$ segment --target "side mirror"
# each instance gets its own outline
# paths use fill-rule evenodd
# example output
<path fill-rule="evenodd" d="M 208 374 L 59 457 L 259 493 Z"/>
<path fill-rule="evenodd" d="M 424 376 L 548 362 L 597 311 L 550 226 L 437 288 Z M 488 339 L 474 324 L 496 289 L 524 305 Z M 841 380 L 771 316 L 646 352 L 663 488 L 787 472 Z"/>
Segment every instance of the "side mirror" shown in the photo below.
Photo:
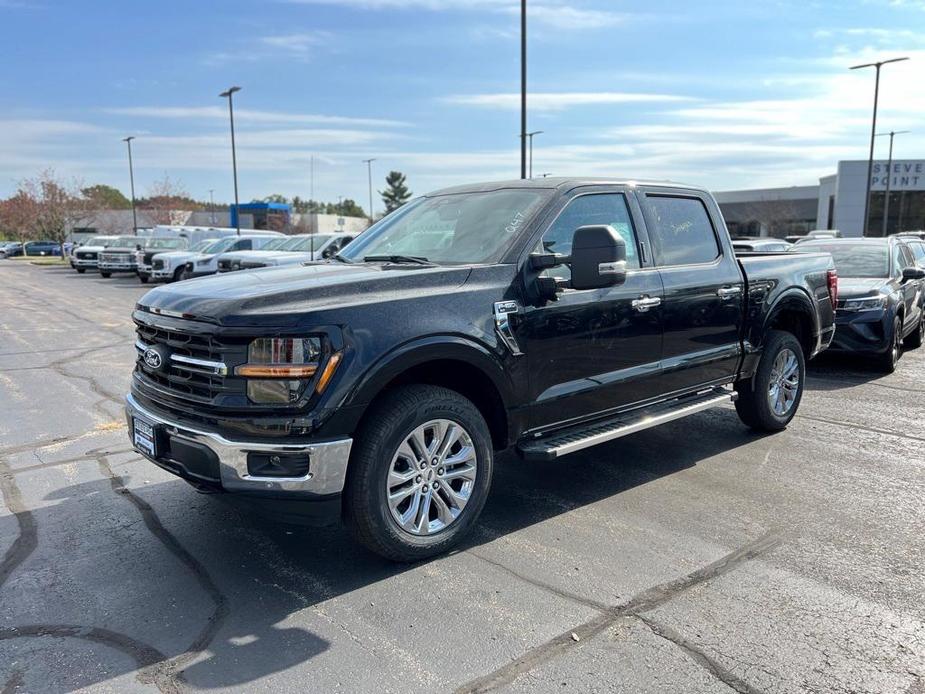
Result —
<path fill-rule="evenodd" d="M 574 233 L 570 258 L 571 274 L 571 288 L 578 290 L 596 289 L 621 284 L 626 280 L 626 246 L 624 240 L 611 225 L 589 225 L 580 227 Z"/>
<path fill-rule="evenodd" d="M 913 280 L 917 280 L 925 278 L 925 270 L 917 267 L 910 267 L 903 268 L 902 277 L 903 281 Z"/>

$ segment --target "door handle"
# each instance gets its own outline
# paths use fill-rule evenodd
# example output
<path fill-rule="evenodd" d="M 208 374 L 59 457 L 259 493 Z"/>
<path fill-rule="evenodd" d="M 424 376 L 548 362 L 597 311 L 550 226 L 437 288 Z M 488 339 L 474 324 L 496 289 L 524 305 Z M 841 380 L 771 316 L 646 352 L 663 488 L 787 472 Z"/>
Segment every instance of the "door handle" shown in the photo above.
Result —
<path fill-rule="evenodd" d="M 729 287 L 722 287 L 717 290 L 717 296 L 725 300 L 741 294 L 742 288 L 734 285 Z"/>
<path fill-rule="evenodd" d="M 651 308 L 659 306 L 662 301 L 660 297 L 653 297 L 643 296 L 632 301 L 631 304 L 634 309 L 639 312 L 646 312 Z"/>

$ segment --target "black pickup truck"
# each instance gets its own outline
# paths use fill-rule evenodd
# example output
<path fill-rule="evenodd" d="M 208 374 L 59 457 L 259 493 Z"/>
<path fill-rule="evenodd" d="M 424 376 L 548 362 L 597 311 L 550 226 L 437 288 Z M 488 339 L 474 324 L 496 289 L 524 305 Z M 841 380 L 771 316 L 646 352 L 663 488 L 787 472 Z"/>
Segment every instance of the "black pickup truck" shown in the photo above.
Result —
<path fill-rule="evenodd" d="M 511 448 L 527 461 L 547 461 L 706 409 L 733 403 L 745 425 L 767 432 L 784 428 L 795 414 L 802 395 L 806 361 L 827 347 L 833 338 L 837 279 L 829 254 L 735 254 L 716 203 L 705 190 L 677 185 L 603 180 L 547 179 L 464 186 L 426 195 L 393 212 L 328 261 L 205 278 L 152 289 L 135 309 L 138 360 L 126 406 L 130 440 L 141 454 L 204 492 L 224 493 L 286 520 L 317 523 L 343 518 L 362 544 L 395 560 L 415 560 L 450 549 L 473 527 L 486 501 L 496 452 Z"/>

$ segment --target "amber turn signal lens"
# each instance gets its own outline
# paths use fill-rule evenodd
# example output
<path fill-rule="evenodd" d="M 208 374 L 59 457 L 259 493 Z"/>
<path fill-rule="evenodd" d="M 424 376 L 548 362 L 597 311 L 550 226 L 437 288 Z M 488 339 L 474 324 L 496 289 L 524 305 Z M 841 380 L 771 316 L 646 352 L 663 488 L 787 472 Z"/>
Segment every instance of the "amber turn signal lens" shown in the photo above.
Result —
<path fill-rule="evenodd" d="M 332 354 L 324 368 L 316 386 L 316 392 L 320 394 L 327 386 L 341 360 L 341 353 L 337 352 Z"/>
<path fill-rule="evenodd" d="M 317 370 L 317 364 L 291 365 L 262 365 L 246 364 L 236 367 L 235 372 L 238 376 L 265 378 L 307 378 L 313 376 Z"/>

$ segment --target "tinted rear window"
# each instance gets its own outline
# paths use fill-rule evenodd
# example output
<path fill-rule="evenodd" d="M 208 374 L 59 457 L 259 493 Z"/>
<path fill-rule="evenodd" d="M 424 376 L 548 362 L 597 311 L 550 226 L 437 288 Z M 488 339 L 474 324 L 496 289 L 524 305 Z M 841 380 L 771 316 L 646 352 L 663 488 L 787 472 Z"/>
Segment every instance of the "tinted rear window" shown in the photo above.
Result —
<path fill-rule="evenodd" d="M 810 243 L 806 242 L 793 247 L 795 252 L 827 252 L 832 255 L 838 275 L 842 277 L 873 278 L 884 278 L 889 276 L 889 248 L 887 244 L 833 243 Z"/>
<path fill-rule="evenodd" d="M 719 256 L 719 248 L 716 236 L 706 208 L 701 200 L 696 198 L 655 195 L 647 195 L 645 199 L 650 223 L 650 237 L 653 245 L 656 263 L 663 266 L 682 265 L 711 262 Z"/>

